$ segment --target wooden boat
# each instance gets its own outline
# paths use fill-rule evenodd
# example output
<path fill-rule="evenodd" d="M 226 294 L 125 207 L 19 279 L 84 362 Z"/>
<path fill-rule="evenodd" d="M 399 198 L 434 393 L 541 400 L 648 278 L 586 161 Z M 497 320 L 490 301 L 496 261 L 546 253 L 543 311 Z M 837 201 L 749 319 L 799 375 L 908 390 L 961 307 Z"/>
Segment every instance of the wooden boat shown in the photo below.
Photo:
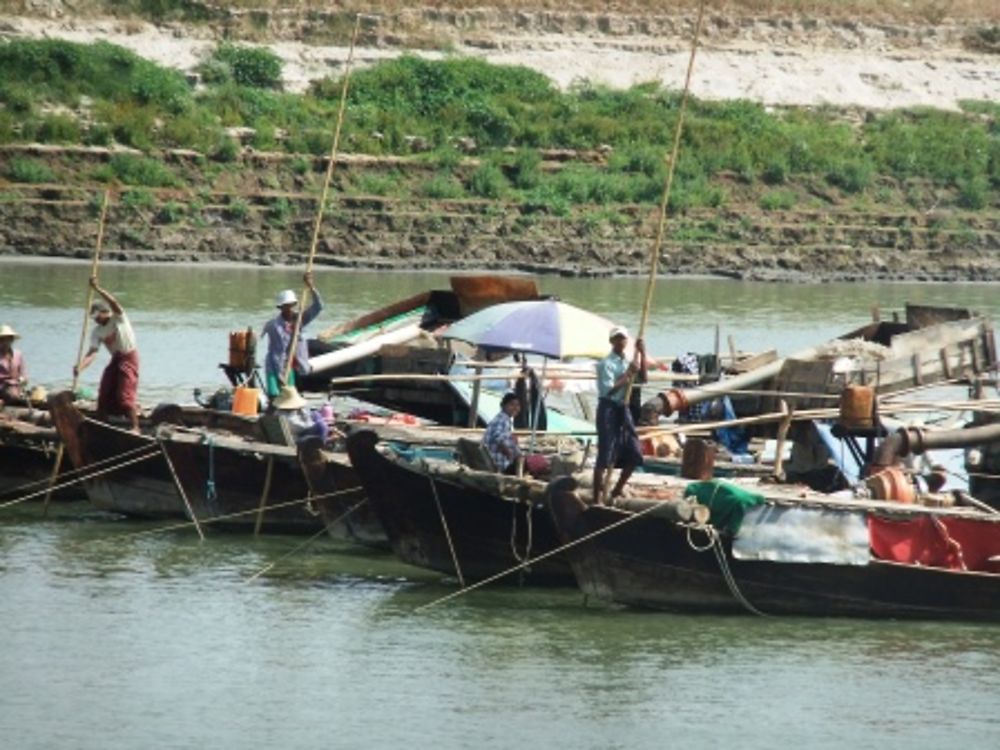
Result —
<path fill-rule="evenodd" d="M 55 460 L 60 442 L 58 434 L 49 417 L 48 409 L 41 408 L 10 406 L 5 404 L 0 410 L 0 501 L 14 500 L 18 496 L 37 493 L 37 499 L 42 500 L 55 466 Z M 72 499 L 81 497 L 82 492 L 68 487 L 53 491 L 53 499 Z M 71 466 L 67 461 L 61 468 L 57 483 L 65 479 Z"/>
<path fill-rule="evenodd" d="M 350 541 L 364 546 L 388 550 L 391 546 L 381 522 L 367 498 L 358 475 L 354 469 L 346 452 L 325 449 L 318 439 L 309 439 L 298 446 L 298 458 L 308 485 L 312 503 L 319 510 L 330 536 L 339 541 Z"/>
<path fill-rule="evenodd" d="M 353 466 L 397 556 L 406 563 L 455 576 L 464 581 L 488 578 L 556 547 L 558 543 L 551 517 L 540 503 L 546 484 L 533 479 L 505 476 L 461 466 L 452 461 L 417 458 L 410 460 L 380 442 L 375 432 L 360 431 L 347 437 L 347 450 Z M 572 584 L 572 574 L 565 558 L 552 557 L 531 566 L 522 575 L 509 577 L 510 583 L 521 580 L 534 584 Z"/>
<path fill-rule="evenodd" d="M 73 403 L 71 393 L 61 393 L 49 398 L 50 413 L 68 456 L 76 469 L 85 470 L 82 484 L 89 500 L 96 508 L 142 518 L 181 518 L 185 516 L 184 507 L 166 463 L 154 438 L 145 434 L 134 434 L 127 429 L 99 421 L 82 413 Z"/>
<path fill-rule="evenodd" d="M 142 415 L 140 435 L 133 433 L 123 426 L 100 421 L 84 413 L 74 405 L 72 394 L 67 392 L 54 395 L 48 400 L 51 417 L 73 467 L 81 471 L 83 488 L 92 504 L 100 509 L 142 518 L 185 518 L 188 514 L 154 432 L 160 424 L 182 424 L 226 430 L 251 435 L 257 434 L 256 420 L 237 415 L 198 408 L 186 409 L 172 404 Z"/>
<path fill-rule="evenodd" d="M 539 298 L 537 286 L 531 278 L 487 275 L 450 277 L 450 289 L 428 291 L 397 302 L 321 332 L 317 338 L 309 342 L 311 373 L 301 379 L 300 390 L 328 393 L 347 391 L 360 400 L 448 425 L 468 425 L 470 406 L 468 400 L 446 381 L 411 379 L 383 380 L 343 384 L 331 383 L 331 378 L 380 375 L 447 374 L 455 360 L 454 350 L 438 341 L 434 333 L 438 329 L 484 307 L 501 302 Z"/>
<path fill-rule="evenodd" d="M 1000 516 L 965 508 L 935 508 L 880 501 L 841 498 L 763 487 L 764 503 L 749 511 L 735 534 L 696 520 L 685 506 L 683 483 L 662 480 L 647 499 L 637 498 L 620 507 L 590 506 L 585 502 L 574 478 L 562 478 L 549 485 L 548 504 L 562 543 L 575 545 L 566 551 L 581 591 L 596 598 L 643 608 L 703 612 L 749 612 L 778 615 L 892 617 L 1000 620 Z M 892 552 L 924 543 L 937 551 L 913 560 Z M 966 567 L 944 563 L 955 558 Z"/>
<path fill-rule="evenodd" d="M 212 527 L 236 531 L 260 531 L 266 533 L 312 534 L 324 528 L 321 516 L 309 506 L 310 490 L 300 466 L 295 445 L 263 441 L 206 429 L 194 429 L 165 425 L 158 431 L 158 438 L 168 455 L 197 520 Z"/>
<path fill-rule="evenodd" d="M 906 389 L 951 381 L 969 381 L 979 374 L 995 369 L 997 365 L 996 345 L 992 321 L 967 309 L 906 305 L 904 320 L 876 321 L 848 333 L 828 343 L 764 365 L 745 374 L 716 383 L 688 389 L 674 388 L 659 394 L 644 404 L 644 418 L 649 421 L 741 389 L 756 388 L 788 395 L 761 395 L 732 397 L 738 416 L 780 412 L 780 401 L 785 400 L 790 408 L 797 410 L 830 407 L 832 397 L 839 396 L 847 385 L 866 385 L 872 387 L 877 395 L 887 395 Z M 772 434 L 776 425 L 757 427 L 757 434 Z"/>

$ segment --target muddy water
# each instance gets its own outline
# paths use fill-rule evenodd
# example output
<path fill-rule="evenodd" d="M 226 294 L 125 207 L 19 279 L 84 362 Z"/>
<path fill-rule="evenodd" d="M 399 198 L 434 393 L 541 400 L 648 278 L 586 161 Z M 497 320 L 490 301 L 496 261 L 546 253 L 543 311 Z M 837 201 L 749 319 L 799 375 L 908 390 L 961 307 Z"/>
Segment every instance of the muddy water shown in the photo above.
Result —
<path fill-rule="evenodd" d="M 81 502 L 62 505 L 46 520 L 35 505 L 0 510 L 0 745 L 21 750 L 171 748 L 595 748 L 733 747 L 888 748 L 995 747 L 1000 732 L 995 706 L 1000 689 L 1000 627 L 959 623 L 910 623 L 778 618 L 673 616 L 586 605 L 575 590 L 485 589 L 416 616 L 413 609 L 454 589 L 453 584 L 384 557 L 319 540 L 303 548 L 301 539 L 212 535 L 202 544 L 194 534 L 103 516 Z M 875 301 L 890 309 L 903 301 L 962 302 L 1000 314 L 994 288 L 970 286 L 771 286 L 688 280 L 661 283 L 650 337 L 653 350 L 710 349 L 716 323 L 744 349 L 776 346 L 785 353 L 863 323 Z M 228 329 L 263 322 L 275 291 L 298 283 L 296 272 L 248 269 L 108 268 L 102 277 L 130 309 L 143 349 L 143 400 L 188 396 L 192 387 L 221 383 L 216 365 L 225 358 Z M 54 386 L 66 381 L 77 343 L 85 266 L 44 266 L 4 264 L 0 303 L 3 320 L 24 333 L 23 346 L 37 380 Z M 330 305 L 322 320 L 328 323 L 442 281 L 441 277 L 321 273 L 318 282 Z M 640 281 L 542 281 L 543 288 L 635 327 L 643 287 Z"/>

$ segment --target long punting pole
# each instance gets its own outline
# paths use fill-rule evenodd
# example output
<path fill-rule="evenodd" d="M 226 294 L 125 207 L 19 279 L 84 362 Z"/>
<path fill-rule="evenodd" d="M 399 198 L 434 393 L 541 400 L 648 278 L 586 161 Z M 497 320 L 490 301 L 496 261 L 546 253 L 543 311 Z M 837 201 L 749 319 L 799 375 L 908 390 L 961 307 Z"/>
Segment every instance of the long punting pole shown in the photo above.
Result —
<path fill-rule="evenodd" d="M 355 47 L 360 28 L 361 15 L 357 14 L 352 37 L 343 82 L 335 131 L 323 187 L 319 204 L 306 266 L 306 274 L 311 273 L 330 185 L 338 151 L 344 116 Z M 286 358 L 283 380 L 287 384 L 290 375 L 309 292 L 309 286 L 305 284 L 296 324 L 292 336 Z"/>
<path fill-rule="evenodd" d="M 650 311 L 656 281 L 666 222 L 667 211 L 678 155 L 685 114 L 704 15 L 705 0 L 701 0 L 699 7 L 688 66 L 671 149 L 659 211 L 657 230 L 650 256 L 650 265 L 637 338 L 644 337 Z M 606 502 L 610 487 L 610 477 L 614 461 L 605 474 L 601 502 Z M 625 408 L 628 408 L 634 383 L 634 375 L 627 382 L 624 398 Z"/>
<path fill-rule="evenodd" d="M 90 317 L 90 308 L 93 301 L 93 288 L 88 282 L 86 300 L 83 312 L 83 319 L 77 357 L 76 357 L 71 390 L 75 393 L 79 380 L 78 367 L 84 352 Z M 103 197 L 99 220 L 97 236 L 90 272 L 90 277 L 96 277 L 99 266 L 99 258 L 103 243 L 105 225 L 110 193 L 110 188 L 106 188 Z M 61 441 L 58 447 L 52 474 L 49 480 L 49 486 L 44 499 L 43 512 L 43 518 L 47 515 L 53 489 L 62 464 L 65 448 Z"/>

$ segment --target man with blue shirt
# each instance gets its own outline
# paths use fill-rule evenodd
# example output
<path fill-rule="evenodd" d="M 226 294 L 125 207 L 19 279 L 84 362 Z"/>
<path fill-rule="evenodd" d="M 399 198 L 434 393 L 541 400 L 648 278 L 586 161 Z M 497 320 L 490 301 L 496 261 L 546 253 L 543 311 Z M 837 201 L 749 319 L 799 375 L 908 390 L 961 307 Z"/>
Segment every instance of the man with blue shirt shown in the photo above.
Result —
<path fill-rule="evenodd" d="M 633 420 L 625 401 L 625 397 L 629 382 L 634 377 L 641 382 L 645 381 L 647 368 L 645 349 L 643 339 L 637 339 L 635 345 L 636 355 L 631 363 L 626 361 L 625 352 L 628 336 L 626 328 L 615 326 L 608 335 L 613 350 L 596 365 L 598 400 L 596 420 L 598 439 L 597 454 L 593 477 L 593 500 L 595 504 L 601 504 L 604 474 L 608 467 L 617 466 L 621 468 L 618 480 L 611 493 L 612 500 L 621 495 L 628 480 L 636 467 L 641 466 L 643 462 L 642 454 Z"/>
<path fill-rule="evenodd" d="M 301 332 L 298 338 L 288 382 L 283 381 L 290 343 L 297 319 L 297 298 L 293 290 L 288 289 L 279 293 L 275 303 L 280 313 L 267 322 L 262 330 L 261 337 L 268 337 L 268 348 L 265 360 L 265 377 L 267 394 L 271 398 L 277 397 L 283 386 L 294 386 L 296 382 L 296 373 L 303 375 L 308 374 L 309 369 L 307 342 Z M 312 272 L 305 273 L 304 280 L 312 299 L 310 307 L 302 314 L 302 329 L 316 318 L 323 309 L 323 302 L 313 283 Z"/>

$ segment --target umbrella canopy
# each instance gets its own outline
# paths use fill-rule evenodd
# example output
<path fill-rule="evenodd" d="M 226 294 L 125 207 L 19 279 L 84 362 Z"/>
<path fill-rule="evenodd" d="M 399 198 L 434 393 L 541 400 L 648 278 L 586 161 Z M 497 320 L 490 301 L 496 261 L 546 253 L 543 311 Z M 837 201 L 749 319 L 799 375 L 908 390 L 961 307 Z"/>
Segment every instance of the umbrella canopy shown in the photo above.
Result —
<path fill-rule="evenodd" d="M 555 300 L 531 300 L 496 304 L 467 317 L 454 324 L 443 334 L 444 338 L 459 339 L 486 349 L 524 352 L 560 359 L 578 356 L 600 358 L 609 352 L 608 334 L 614 325 L 611 321 L 570 304 Z"/>

